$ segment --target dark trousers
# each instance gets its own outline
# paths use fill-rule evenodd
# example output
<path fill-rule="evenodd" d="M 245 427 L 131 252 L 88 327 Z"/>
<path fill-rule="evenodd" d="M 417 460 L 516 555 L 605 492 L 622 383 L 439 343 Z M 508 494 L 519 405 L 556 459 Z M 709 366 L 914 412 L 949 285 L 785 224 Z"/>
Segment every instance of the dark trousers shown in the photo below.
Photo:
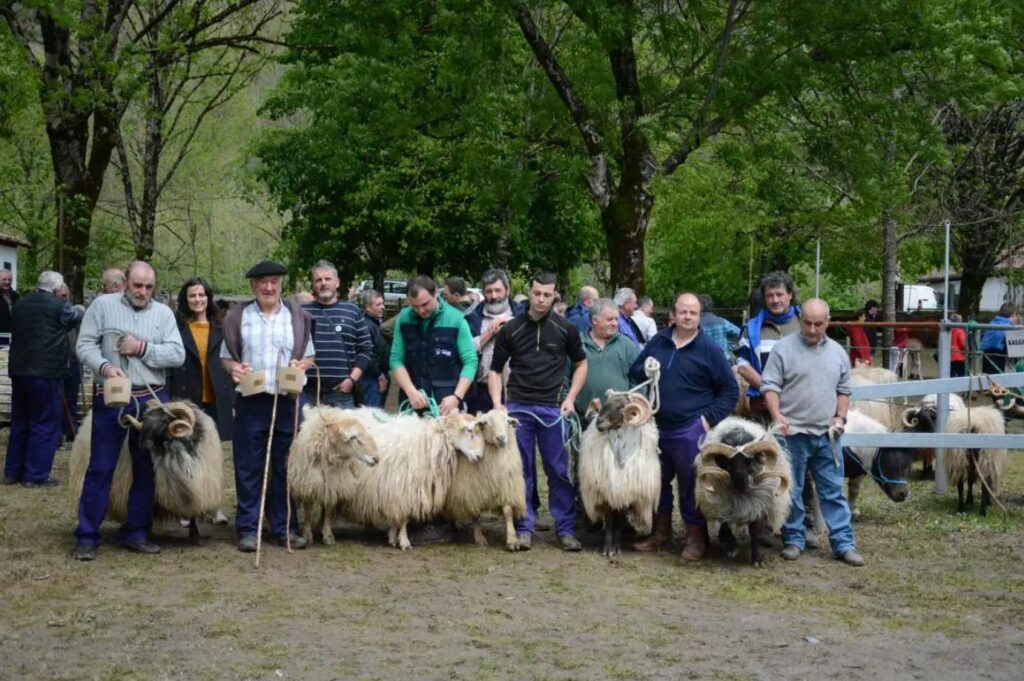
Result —
<path fill-rule="evenodd" d="M 559 406 L 531 405 L 512 402 L 508 404 L 509 414 L 520 421 L 515 435 L 522 459 L 527 501 L 533 499 L 537 492 L 536 450 L 539 449 L 542 463 L 549 484 L 549 507 L 555 522 L 555 531 L 558 536 L 574 534 L 575 504 L 573 488 L 569 476 L 569 458 L 565 443 L 567 436 L 567 426 L 560 416 Z M 520 533 L 533 533 L 536 520 L 536 510 L 532 503 L 527 503 L 527 517 L 516 522 L 516 530 Z"/>
<path fill-rule="evenodd" d="M 73 440 L 79 427 L 78 408 L 78 400 L 82 381 L 81 376 L 81 365 L 76 361 L 71 361 L 69 368 L 69 375 L 63 380 L 64 405 L 62 409 L 63 416 L 62 421 L 64 437 L 68 440 Z"/>
<path fill-rule="evenodd" d="M 323 392 L 320 398 L 319 404 L 343 409 L 355 409 L 356 407 L 354 394 L 332 390 Z M 305 393 L 303 397 L 306 403 L 313 404 L 317 404 L 317 398 L 315 392 L 311 393 Z M 284 398 L 279 398 L 279 409 L 278 413 L 280 418 L 281 400 Z M 289 400 L 294 401 L 294 397 L 288 397 Z"/>
<path fill-rule="evenodd" d="M 695 476 L 694 462 L 700 448 L 699 443 L 705 432 L 701 421 L 698 417 L 696 420 L 681 428 L 661 432 L 659 439 L 662 484 L 658 507 L 658 514 L 671 514 L 673 503 L 673 495 L 671 485 L 673 478 L 677 478 L 680 512 L 683 521 L 690 524 L 702 526 L 706 524 L 704 517 L 696 507 L 695 494 Z"/>
<path fill-rule="evenodd" d="M 43 482 L 49 477 L 55 453 L 60 441 L 63 380 L 32 377 L 13 377 L 12 381 L 11 424 L 4 472 L 6 479 L 28 482 Z"/>
<path fill-rule="evenodd" d="M 1006 354 L 994 353 L 987 351 L 983 353 L 983 363 L 982 372 L 987 374 L 1002 373 L 1005 371 L 1005 366 L 1007 358 Z"/>
<path fill-rule="evenodd" d="M 469 393 L 466 397 L 465 404 L 467 412 L 471 414 L 478 414 L 490 411 L 493 407 L 493 403 L 489 395 L 486 382 L 474 382 L 471 387 Z"/>
<path fill-rule="evenodd" d="M 262 489 L 267 443 L 271 435 L 270 427 L 274 397 L 268 393 L 245 397 L 239 396 L 236 401 L 233 440 L 233 450 L 237 501 L 236 530 L 239 537 L 256 534 L 258 526 L 260 499 Z M 270 476 L 266 506 L 272 532 L 277 538 L 286 536 L 287 496 L 287 456 L 294 434 L 295 396 L 278 396 L 276 421 L 272 435 Z M 290 530 L 295 531 L 298 526 L 293 508 Z"/>
<path fill-rule="evenodd" d="M 950 377 L 962 377 L 966 376 L 965 361 L 963 360 L 952 360 L 950 363 Z"/>
<path fill-rule="evenodd" d="M 107 511 L 114 471 L 127 434 L 132 464 L 132 484 L 129 495 L 127 517 L 120 530 L 121 541 L 141 541 L 147 538 L 152 522 L 155 491 L 153 466 L 150 452 L 139 445 L 139 431 L 123 426 L 118 419 L 122 408 L 105 406 L 102 395 L 98 393 L 92 414 L 91 456 L 84 480 L 79 510 L 79 521 L 75 533 L 79 546 L 98 546 L 101 542 L 100 527 Z M 135 398 L 125 410 L 134 410 L 136 399 L 140 415 L 152 396 L 148 392 Z M 156 392 L 161 401 L 169 400 L 169 391 L 165 388 Z"/>

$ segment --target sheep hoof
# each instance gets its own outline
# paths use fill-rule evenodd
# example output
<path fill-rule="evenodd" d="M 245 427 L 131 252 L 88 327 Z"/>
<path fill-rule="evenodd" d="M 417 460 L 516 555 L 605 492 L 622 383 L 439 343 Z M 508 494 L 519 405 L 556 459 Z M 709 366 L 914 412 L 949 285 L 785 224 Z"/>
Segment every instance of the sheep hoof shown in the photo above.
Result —
<path fill-rule="evenodd" d="M 732 546 L 734 547 L 729 547 L 726 551 L 727 558 L 732 559 L 736 558 L 738 554 L 738 547 Z"/>
<path fill-rule="evenodd" d="M 400 550 L 404 552 L 404 551 L 413 549 L 411 543 L 405 543 L 400 545 Z"/>
<path fill-rule="evenodd" d="M 326 545 L 336 545 L 336 540 L 333 534 L 326 534 L 326 532 L 323 536 L 323 543 Z"/>
<path fill-rule="evenodd" d="M 519 551 L 519 545 L 517 541 L 516 542 L 506 543 L 506 550 L 511 552 L 515 552 Z"/>
<path fill-rule="evenodd" d="M 851 515 L 852 519 L 856 521 L 861 519 L 861 513 L 859 509 L 860 508 L 853 508 L 851 511 Z"/>
<path fill-rule="evenodd" d="M 754 562 L 753 561 L 752 566 L 756 569 L 762 569 L 766 568 L 766 563 L 762 560 L 758 560 Z"/>

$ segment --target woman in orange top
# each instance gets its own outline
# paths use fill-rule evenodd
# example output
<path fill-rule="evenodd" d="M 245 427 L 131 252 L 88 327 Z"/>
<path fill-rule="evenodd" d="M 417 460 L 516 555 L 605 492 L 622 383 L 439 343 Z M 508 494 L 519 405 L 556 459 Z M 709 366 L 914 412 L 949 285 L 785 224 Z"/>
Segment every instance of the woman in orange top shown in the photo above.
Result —
<path fill-rule="evenodd" d="M 966 375 L 966 333 L 964 328 L 952 328 L 951 336 L 950 373 L 951 377 L 962 377 Z M 952 314 L 949 321 L 956 322 L 962 322 L 962 317 L 958 314 Z"/>
<path fill-rule="evenodd" d="M 169 388 L 172 398 L 189 400 L 200 406 L 217 423 L 219 435 L 222 441 L 231 439 L 232 435 L 234 388 L 230 375 L 224 371 L 218 358 L 223 335 L 211 287 L 202 277 L 195 277 L 186 281 L 179 291 L 177 313 L 178 325 L 185 351 L 185 361 L 181 367 L 172 371 Z"/>

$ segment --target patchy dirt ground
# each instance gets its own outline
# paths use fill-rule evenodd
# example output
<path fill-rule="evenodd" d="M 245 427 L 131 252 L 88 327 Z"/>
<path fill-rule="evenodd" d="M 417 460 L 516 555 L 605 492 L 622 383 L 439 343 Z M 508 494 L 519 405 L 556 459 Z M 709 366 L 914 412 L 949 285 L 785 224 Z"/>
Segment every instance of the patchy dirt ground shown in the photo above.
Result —
<path fill-rule="evenodd" d="M 492 547 L 476 549 L 465 534 L 460 544 L 420 547 L 404 554 L 386 546 L 383 535 L 341 526 L 339 545 L 287 554 L 284 549 L 268 546 L 260 569 L 235 549 L 231 528 L 204 526 L 206 544 L 192 547 L 178 525 L 158 526 L 156 534 L 165 551 L 158 558 L 131 555 L 109 542 L 93 564 L 69 560 L 74 522 L 65 490 L 0 489 L 0 679 L 822 679 L 1020 679 L 1024 662 L 1024 456 L 1012 452 L 1010 473 L 1002 499 L 1010 513 L 995 508 L 988 518 L 955 514 L 955 498 L 932 496 L 930 483 L 915 483 L 911 501 L 897 507 L 866 482 L 857 536 L 868 565 L 860 571 L 843 566 L 819 549 L 790 564 L 771 551 L 768 569 L 759 571 L 716 554 L 698 565 L 680 565 L 677 551 L 652 556 L 628 553 L 616 564 L 599 557 L 600 536 L 584 533 L 586 552 L 573 555 L 556 549 L 552 533 L 540 533 L 530 553 L 508 554 L 501 547 L 502 527 L 495 520 L 486 527 Z M 66 479 L 67 452 L 59 452 L 55 476 Z"/>

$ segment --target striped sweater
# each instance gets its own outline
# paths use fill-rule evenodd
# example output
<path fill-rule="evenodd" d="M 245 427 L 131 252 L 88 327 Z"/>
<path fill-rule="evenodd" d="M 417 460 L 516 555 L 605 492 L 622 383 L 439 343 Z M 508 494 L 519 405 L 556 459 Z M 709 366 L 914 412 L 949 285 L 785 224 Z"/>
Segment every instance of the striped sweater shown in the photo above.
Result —
<path fill-rule="evenodd" d="M 327 391 L 349 376 L 355 368 L 366 371 L 373 357 L 373 340 L 362 312 L 356 305 L 346 301 L 337 301 L 333 304 L 325 306 L 315 302 L 302 305 L 314 320 L 313 342 L 323 390 Z M 316 390 L 316 368 L 308 371 L 307 389 Z"/>

